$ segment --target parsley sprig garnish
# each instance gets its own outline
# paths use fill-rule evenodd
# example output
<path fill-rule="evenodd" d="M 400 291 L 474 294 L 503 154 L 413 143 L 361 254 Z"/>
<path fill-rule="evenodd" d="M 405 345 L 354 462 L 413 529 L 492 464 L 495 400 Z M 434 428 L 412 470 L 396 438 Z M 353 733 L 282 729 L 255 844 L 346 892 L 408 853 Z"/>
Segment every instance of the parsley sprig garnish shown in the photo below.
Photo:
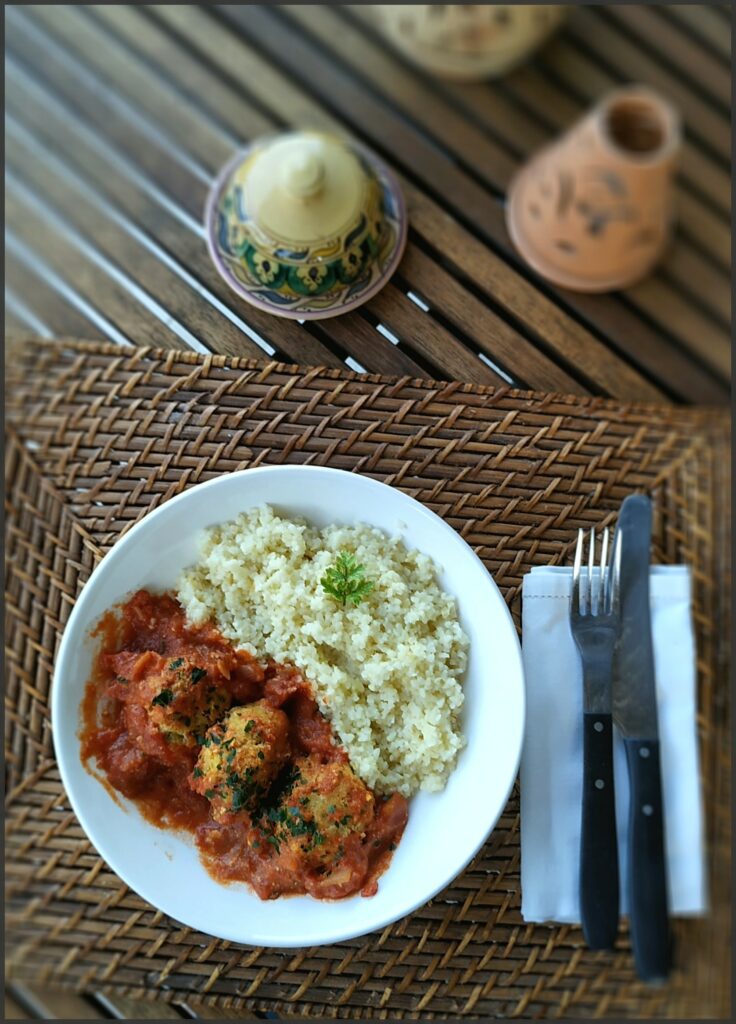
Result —
<path fill-rule="evenodd" d="M 365 596 L 373 590 L 375 585 L 373 581 L 364 578 L 365 566 L 357 563 L 354 555 L 348 552 L 340 552 L 337 557 L 335 564 L 326 571 L 320 582 L 324 591 L 337 600 L 344 606 L 349 602 L 355 606 L 359 605 Z"/>

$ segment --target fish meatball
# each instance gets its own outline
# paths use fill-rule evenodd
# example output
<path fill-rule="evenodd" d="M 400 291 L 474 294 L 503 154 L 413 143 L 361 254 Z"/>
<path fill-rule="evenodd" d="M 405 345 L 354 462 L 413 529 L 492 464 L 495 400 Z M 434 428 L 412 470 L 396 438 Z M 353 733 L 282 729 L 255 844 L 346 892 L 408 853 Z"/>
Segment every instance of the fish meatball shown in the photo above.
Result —
<path fill-rule="evenodd" d="M 262 700 L 252 704 L 233 708 L 224 720 L 208 731 L 193 772 L 192 789 L 211 800 L 213 816 L 221 821 L 228 814 L 253 810 L 264 796 L 289 755 L 289 720 L 284 712 Z"/>
<path fill-rule="evenodd" d="M 158 730 L 169 744 L 182 744 L 190 748 L 201 744 L 209 727 L 223 716 L 230 705 L 231 700 L 227 690 L 213 684 L 206 670 L 187 657 L 165 659 L 158 655 L 151 654 L 147 656 L 151 663 L 145 669 L 139 684 L 138 694 L 150 721 Z"/>
<path fill-rule="evenodd" d="M 334 762 L 322 764 L 318 757 L 310 756 L 294 761 L 295 779 L 277 811 L 269 814 L 274 823 L 276 838 L 303 862 L 313 869 L 319 869 L 340 859 L 344 853 L 346 839 L 364 835 L 374 816 L 374 798 L 372 793 L 355 774 L 348 763 Z"/>

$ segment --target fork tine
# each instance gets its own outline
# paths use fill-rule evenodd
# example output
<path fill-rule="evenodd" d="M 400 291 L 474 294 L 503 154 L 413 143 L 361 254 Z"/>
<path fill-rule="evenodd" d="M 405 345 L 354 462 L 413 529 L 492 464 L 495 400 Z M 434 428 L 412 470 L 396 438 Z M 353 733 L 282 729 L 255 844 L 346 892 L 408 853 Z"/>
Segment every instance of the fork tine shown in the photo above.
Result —
<path fill-rule="evenodd" d="M 588 564 L 587 591 L 587 613 L 594 615 L 598 613 L 598 596 L 594 586 L 595 545 L 595 529 L 591 526 L 590 533 L 590 542 Z"/>
<path fill-rule="evenodd" d="M 609 610 L 609 575 L 607 565 L 607 559 L 609 539 L 609 529 L 605 528 L 603 532 L 600 562 L 600 566 L 599 589 L 601 614 L 606 614 Z"/>
<path fill-rule="evenodd" d="M 620 580 L 621 558 L 621 538 L 620 531 L 615 535 L 612 556 L 610 610 L 617 614 L 620 612 Z"/>
<path fill-rule="evenodd" d="M 584 534 L 582 529 L 579 528 L 573 568 L 572 597 L 572 607 L 576 612 L 580 612 L 580 574 L 582 562 L 584 541 Z"/>

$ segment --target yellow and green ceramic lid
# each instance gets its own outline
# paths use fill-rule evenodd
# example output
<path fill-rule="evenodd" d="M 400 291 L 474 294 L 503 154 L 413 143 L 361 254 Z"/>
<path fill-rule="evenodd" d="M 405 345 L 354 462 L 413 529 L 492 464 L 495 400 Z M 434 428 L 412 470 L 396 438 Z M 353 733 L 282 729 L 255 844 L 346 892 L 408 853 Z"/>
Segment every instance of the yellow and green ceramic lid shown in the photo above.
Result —
<path fill-rule="evenodd" d="M 394 272 L 406 243 L 407 220 L 403 199 L 396 178 L 375 154 L 356 143 L 326 133 L 306 131 L 283 134 L 257 140 L 228 163 L 213 186 L 206 208 L 206 227 L 209 250 L 220 274 L 237 293 L 254 305 L 274 314 L 301 320 L 323 318 L 350 311 L 373 296 Z"/>

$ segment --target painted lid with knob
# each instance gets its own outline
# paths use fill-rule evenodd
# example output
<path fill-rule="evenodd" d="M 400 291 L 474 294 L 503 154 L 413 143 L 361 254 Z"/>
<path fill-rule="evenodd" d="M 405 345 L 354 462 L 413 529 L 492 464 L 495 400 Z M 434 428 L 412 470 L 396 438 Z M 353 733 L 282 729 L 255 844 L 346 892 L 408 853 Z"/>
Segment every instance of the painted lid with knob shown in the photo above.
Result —
<path fill-rule="evenodd" d="M 358 144 L 323 132 L 303 131 L 268 137 L 255 141 L 226 165 L 209 194 L 206 213 L 207 240 L 212 258 L 223 277 L 246 301 L 277 315 L 300 319 L 315 319 L 345 313 L 366 301 L 382 287 L 396 268 L 405 245 L 407 224 L 403 199 L 394 176 L 375 155 Z"/>

